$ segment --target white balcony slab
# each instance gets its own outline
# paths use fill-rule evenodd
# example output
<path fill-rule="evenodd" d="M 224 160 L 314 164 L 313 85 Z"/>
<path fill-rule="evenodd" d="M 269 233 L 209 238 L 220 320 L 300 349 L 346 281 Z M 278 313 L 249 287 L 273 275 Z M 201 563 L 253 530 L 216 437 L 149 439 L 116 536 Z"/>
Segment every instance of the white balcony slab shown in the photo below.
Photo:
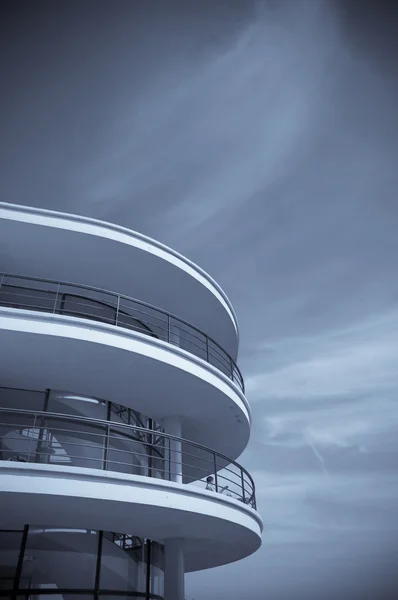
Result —
<path fill-rule="evenodd" d="M 133 297 L 161 308 L 192 324 L 215 340 L 236 360 L 238 348 L 238 328 L 236 316 L 229 300 L 218 284 L 204 271 L 194 263 L 168 247 L 148 237 L 123 227 L 90 218 L 0 202 L 0 239 L 1 271 L 36 277 L 61 280 L 100 288 Z"/>
<path fill-rule="evenodd" d="M 244 504 L 228 497 L 191 486 L 136 476 L 58 466 L 0 462 L 0 522 L 0 527 L 18 528 L 27 523 L 38 526 L 95 529 L 124 532 L 161 541 L 177 538 L 183 539 L 186 572 L 218 566 L 245 558 L 257 550 L 261 544 L 262 521 L 258 513 Z"/>
<path fill-rule="evenodd" d="M 159 421 L 165 418 L 177 416 L 181 418 L 182 437 L 209 447 L 233 459 L 237 458 L 247 445 L 250 433 L 250 410 L 245 396 L 235 383 L 213 366 L 178 347 L 137 332 L 106 324 L 62 315 L 0 307 L 0 380 L 3 386 L 37 390 L 52 388 L 105 399 L 130 407 Z"/>

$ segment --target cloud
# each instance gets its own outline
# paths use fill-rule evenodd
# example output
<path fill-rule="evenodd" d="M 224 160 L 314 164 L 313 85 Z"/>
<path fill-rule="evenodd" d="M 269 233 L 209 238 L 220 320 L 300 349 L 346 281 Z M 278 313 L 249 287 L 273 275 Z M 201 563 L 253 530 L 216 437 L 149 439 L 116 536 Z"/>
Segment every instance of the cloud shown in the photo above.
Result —
<path fill-rule="evenodd" d="M 288 352 L 284 364 L 246 378 L 246 387 L 252 401 L 265 398 L 272 400 L 288 400 L 300 399 L 305 400 L 355 395 L 366 395 L 372 392 L 384 392 L 395 388 L 398 383 L 398 375 L 396 367 L 398 359 L 398 351 L 395 339 L 398 328 L 398 312 L 394 311 L 388 314 L 357 324 L 348 329 L 334 331 L 311 338 L 294 340 L 284 339 L 280 345 L 276 344 L 273 349 L 281 355 L 286 347 Z"/>
<path fill-rule="evenodd" d="M 398 329 L 396 259 L 398 254 L 396 82 L 351 39 L 347 39 L 331 3 L 320 1 L 252 2 L 203 2 L 174 10 L 171 2 L 155 11 L 135 11 L 132 4 L 120 2 L 117 9 L 83 9 L 73 23 L 57 6 L 55 18 L 47 14 L 48 32 L 41 26 L 12 30 L 9 66 L 1 100 L 4 117 L 2 179 L 3 199 L 113 220 L 166 242 L 205 267 L 226 290 L 237 310 L 242 339 L 240 361 L 253 411 L 253 439 L 241 461 L 254 475 L 266 528 L 263 550 L 243 563 L 187 578 L 195 600 L 218 597 L 284 600 L 302 596 L 310 600 L 333 588 L 335 598 L 354 597 L 362 571 L 374 574 L 392 554 L 396 532 L 397 396 L 397 333 Z M 364 14 L 349 19 L 358 28 Z M 365 40 L 370 49 L 373 35 Z"/>

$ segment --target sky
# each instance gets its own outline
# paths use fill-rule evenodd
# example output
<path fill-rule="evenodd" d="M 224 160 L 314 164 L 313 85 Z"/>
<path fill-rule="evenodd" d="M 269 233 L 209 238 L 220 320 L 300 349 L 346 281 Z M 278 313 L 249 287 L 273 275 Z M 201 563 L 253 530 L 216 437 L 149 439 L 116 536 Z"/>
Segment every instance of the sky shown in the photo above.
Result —
<path fill-rule="evenodd" d="M 307 0 L 189 0 L 65 2 L 4 0 L 1 5 L 1 200 L 71 212 L 116 222 L 161 240 L 198 263 L 220 283 L 236 308 L 241 334 L 240 361 L 253 414 L 252 439 L 240 462 L 255 476 L 259 509 L 265 522 L 263 547 L 255 555 L 236 564 L 187 576 L 187 600 L 288 600 L 397 598 L 398 549 L 398 345 L 398 280 L 396 273 L 398 234 L 397 4 L 387 2 Z"/>

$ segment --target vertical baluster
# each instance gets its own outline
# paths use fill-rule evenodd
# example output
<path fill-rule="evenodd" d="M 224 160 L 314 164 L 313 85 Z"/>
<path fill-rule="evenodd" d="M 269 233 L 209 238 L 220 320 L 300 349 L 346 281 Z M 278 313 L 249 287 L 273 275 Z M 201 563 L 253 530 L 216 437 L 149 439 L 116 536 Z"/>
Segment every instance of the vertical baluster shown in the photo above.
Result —
<path fill-rule="evenodd" d="M 173 473 L 172 468 L 173 470 L 172 461 L 172 453 L 171 444 L 171 440 L 172 439 L 168 438 L 169 457 L 169 481 L 173 481 Z"/>
<path fill-rule="evenodd" d="M 120 310 L 120 297 L 118 294 L 117 299 L 116 315 L 115 318 L 115 325 L 118 325 L 119 314 Z"/>
<path fill-rule="evenodd" d="M 106 433 L 104 443 L 103 467 L 103 470 L 107 470 L 108 453 L 109 447 L 110 430 L 110 426 L 108 423 L 106 426 Z"/>
<path fill-rule="evenodd" d="M 215 491 L 218 492 L 218 482 L 217 465 L 217 458 L 215 453 L 213 453 L 214 461 L 214 475 L 215 487 Z"/>
<path fill-rule="evenodd" d="M 152 458 L 153 454 L 153 435 L 152 433 L 147 435 L 148 443 L 147 442 L 148 462 L 148 476 L 151 477 L 153 476 L 153 468 L 152 470 L 153 464 Z M 153 420 L 149 418 L 148 423 L 149 428 L 152 432 L 153 426 Z"/>
<path fill-rule="evenodd" d="M 243 471 L 241 468 L 241 477 L 242 495 L 242 499 L 245 504 L 246 502 L 245 494 L 245 490 L 244 477 Z"/>
<path fill-rule="evenodd" d="M 32 435 L 30 439 L 28 455 L 28 462 L 30 462 L 30 458 L 31 454 L 32 444 L 34 437 L 36 429 L 36 422 L 37 416 L 35 413 L 34 417 L 32 433 Z"/>
<path fill-rule="evenodd" d="M 40 424 L 38 427 L 38 434 L 35 455 L 36 453 L 35 460 L 36 463 L 41 463 L 41 456 L 44 446 L 43 441 L 46 428 L 46 419 L 45 414 L 41 413 Z M 50 395 L 50 389 L 47 389 L 45 393 L 44 406 L 43 412 L 46 413 L 48 410 L 48 406 Z"/>
<path fill-rule="evenodd" d="M 55 314 L 58 301 L 59 294 L 60 288 L 60 283 L 57 284 L 57 289 L 54 304 L 53 309 L 53 313 Z"/>

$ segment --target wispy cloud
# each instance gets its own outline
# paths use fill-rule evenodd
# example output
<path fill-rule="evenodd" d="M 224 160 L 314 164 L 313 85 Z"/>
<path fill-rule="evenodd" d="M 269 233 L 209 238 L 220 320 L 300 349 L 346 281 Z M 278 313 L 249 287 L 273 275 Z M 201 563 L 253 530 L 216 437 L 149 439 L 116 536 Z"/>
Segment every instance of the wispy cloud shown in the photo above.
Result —
<path fill-rule="evenodd" d="M 212 574 L 191 576 L 194 599 L 219 597 L 287 600 L 293 597 L 318 598 L 330 586 L 355 581 L 362 566 L 389 552 L 396 523 L 398 446 L 397 442 L 398 330 L 396 259 L 398 253 L 396 84 L 351 40 L 347 40 L 330 2 L 310 0 L 274 2 L 211 2 L 188 3 L 194 13 L 181 8 L 173 12 L 172 2 L 160 3 L 156 11 L 135 11 L 136 3 L 118 3 L 118 10 L 97 10 L 94 20 L 88 7 L 72 22 L 59 6 L 48 33 L 39 27 L 13 33 L 10 55 L 15 58 L 1 98 L 4 113 L 2 181 L 3 199 L 111 219 L 160 239 L 197 261 L 223 285 L 238 311 L 242 340 L 240 360 L 254 417 L 253 440 L 241 462 L 254 474 L 266 528 L 264 549 L 251 559 Z M 43 59 L 43 48 L 49 48 L 50 63 Z M 344 598 L 341 589 L 333 597 Z"/>
<path fill-rule="evenodd" d="M 398 329 L 398 312 L 394 311 L 371 320 L 366 320 L 347 329 L 334 331 L 311 338 L 305 338 L 293 340 L 285 339 L 273 346 L 269 343 L 275 352 L 282 354 L 287 350 L 284 362 L 273 370 L 272 367 L 263 372 L 248 377 L 246 381 L 247 389 L 253 401 L 266 398 L 272 400 L 276 399 L 291 400 L 296 398 L 303 400 L 355 395 L 364 395 L 374 392 L 389 391 L 398 385 L 398 347 L 396 343 L 396 336 Z"/>

